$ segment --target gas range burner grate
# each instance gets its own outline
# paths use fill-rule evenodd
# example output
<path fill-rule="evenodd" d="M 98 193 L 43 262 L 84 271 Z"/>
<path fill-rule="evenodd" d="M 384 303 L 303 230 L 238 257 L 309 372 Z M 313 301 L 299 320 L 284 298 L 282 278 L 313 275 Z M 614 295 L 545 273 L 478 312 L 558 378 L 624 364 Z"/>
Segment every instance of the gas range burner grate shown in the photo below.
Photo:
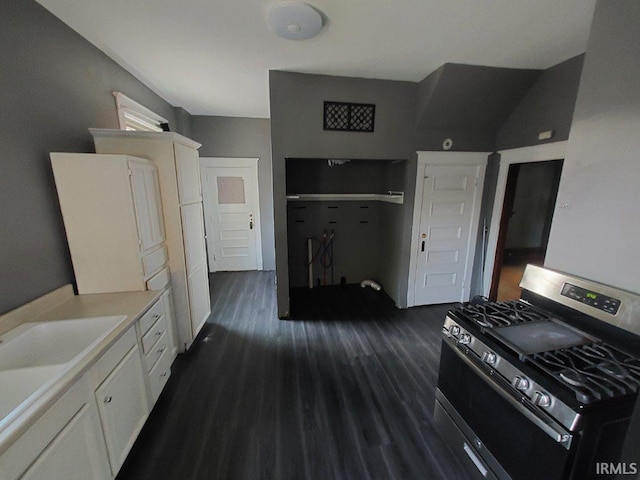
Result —
<path fill-rule="evenodd" d="M 518 300 L 514 300 L 503 302 L 494 302 L 482 304 L 464 304 L 458 311 L 459 313 L 479 326 L 485 328 L 491 328 L 507 326 L 522 323 L 550 319 L 549 315 L 535 308 L 529 304 Z"/>
<path fill-rule="evenodd" d="M 636 393 L 640 390 L 640 359 L 604 343 L 596 343 L 533 354 L 526 358 L 530 362 L 557 379 L 574 393 L 577 400 L 585 404 L 609 398 L 617 398 Z"/>

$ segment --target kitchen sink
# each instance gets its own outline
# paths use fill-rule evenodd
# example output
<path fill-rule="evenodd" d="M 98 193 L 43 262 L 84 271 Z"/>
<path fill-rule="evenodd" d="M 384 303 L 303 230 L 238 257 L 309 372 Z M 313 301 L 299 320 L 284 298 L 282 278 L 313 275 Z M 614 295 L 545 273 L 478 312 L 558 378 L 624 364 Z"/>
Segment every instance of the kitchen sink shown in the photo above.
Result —
<path fill-rule="evenodd" d="M 18 407 L 28 399 L 35 400 L 81 357 L 83 353 L 87 353 L 103 339 L 119 324 L 127 317 L 123 315 L 25 323 L 0 336 L 0 425 Z"/>
<path fill-rule="evenodd" d="M 25 323 L 0 337 L 0 371 L 5 370 L 62 364 L 69 362 L 77 355 L 105 336 L 126 317 L 122 316 L 107 316 L 79 319 Z"/>
<path fill-rule="evenodd" d="M 4 418 L 23 402 L 27 398 L 35 392 L 46 383 L 60 373 L 64 366 L 62 365 L 54 365 L 50 366 L 46 366 L 0 371 L 0 419 Z"/>

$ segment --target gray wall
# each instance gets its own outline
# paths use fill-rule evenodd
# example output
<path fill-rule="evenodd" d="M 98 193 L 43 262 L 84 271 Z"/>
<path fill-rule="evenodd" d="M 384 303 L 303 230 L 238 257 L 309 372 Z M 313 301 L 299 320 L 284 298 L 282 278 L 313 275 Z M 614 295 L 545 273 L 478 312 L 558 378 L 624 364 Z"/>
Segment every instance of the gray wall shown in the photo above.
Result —
<path fill-rule="evenodd" d="M 15 1 L 1 0 L 0 31 L 0 89 L 2 112 L 0 119 L 0 134 L 2 149 L 0 167 L 0 265 L 0 314 L 12 309 L 74 280 L 73 273 L 48 155 L 50 151 L 94 152 L 92 139 L 87 129 L 91 127 L 118 128 L 116 108 L 112 91 L 117 90 L 144 104 L 169 120 L 172 127 L 177 124 L 174 108 L 155 94 L 118 65 L 35 2 L 31 0 Z"/>
<path fill-rule="evenodd" d="M 569 137 L 584 55 L 579 55 L 563 62 L 544 71 L 510 115 L 498 131 L 495 146 L 496 151 L 565 140 Z M 555 130 L 552 138 L 548 140 L 538 140 L 538 133 L 548 130 Z"/>
<path fill-rule="evenodd" d="M 567 208 L 556 208 L 546 261 L 547 266 L 640 293 L 640 250 L 637 245 L 640 234 L 640 134 L 640 30 L 636 22 L 640 17 L 640 2 L 625 0 L 598 1 L 586 54 L 559 192 L 557 204 Z"/>
<path fill-rule="evenodd" d="M 415 150 L 412 141 L 415 118 L 415 102 L 417 87 L 415 83 L 313 75 L 274 71 L 270 73 L 270 98 L 272 143 L 276 263 L 278 286 L 278 316 L 285 317 L 289 315 L 289 292 L 288 269 L 285 158 L 292 158 L 408 159 Z M 343 101 L 359 103 L 371 103 L 376 105 L 375 132 L 369 133 L 323 131 L 323 101 Z M 389 252 L 402 271 L 387 287 L 392 296 L 399 289 L 408 268 L 408 257 L 405 248 L 409 241 L 410 219 L 412 204 L 405 201 L 401 214 L 404 227 L 401 232 L 403 248 Z"/>
<path fill-rule="evenodd" d="M 548 267 L 569 272 L 635 292 L 640 294 L 640 250 L 637 245 L 640 234 L 640 163 L 638 156 L 640 145 L 640 35 L 638 24 L 640 17 L 640 2 L 632 0 L 598 0 L 596 7 L 581 79 L 557 203 L 566 208 L 557 208 L 553 222 L 546 261 Z M 624 460 L 637 462 L 640 457 L 640 402 L 638 402 L 627 440 Z"/>
<path fill-rule="evenodd" d="M 258 167 L 258 184 L 259 192 L 263 265 L 264 270 L 275 270 L 275 264 L 273 198 L 270 123 L 269 119 L 208 116 L 191 116 L 191 138 L 201 143 L 200 157 L 238 157 L 259 158 Z"/>
<path fill-rule="evenodd" d="M 493 67 L 447 63 L 419 83 L 418 88 L 417 103 L 419 107 L 417 122 L 416 150 L 442 150 L 443 141 L 447 138 L 453 139 L 453 150 L 462 151 L 493 151 L 497 132 L 502 124 L 541 74 L 540 70 L 498 68 Z"/>

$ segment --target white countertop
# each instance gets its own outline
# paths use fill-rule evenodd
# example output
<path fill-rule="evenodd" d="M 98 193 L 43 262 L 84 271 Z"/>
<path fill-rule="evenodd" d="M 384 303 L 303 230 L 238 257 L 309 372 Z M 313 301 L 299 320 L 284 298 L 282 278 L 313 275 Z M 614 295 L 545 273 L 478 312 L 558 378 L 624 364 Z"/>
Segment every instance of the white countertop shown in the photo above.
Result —
<path fill-rule="evenodd" d="M 18 317 L 23 322 L 61 320 L 118 315 L 124 315 L 124 319 L 119 323 L 98 343 L 80 357 L 69 363 L 49 387 L 37 397 L 28 399 L 20 405 L 18 415 L 11 414 L 10 422 L 0 421 L 0 455 L 46 412 L 48 408 L 68 390 L 161 296 L 162 291 L 144 291 L 83 295 L 69 295 L 70 288 L 61 293 L 51 292 L 57 296 L 53 304 L 39 301 L 31 302 L 37 305 L 26 305 L 21 315 L 20 309 L 0 317 L 0 327 L 5 317 L 11 317 L 10 322 L 15 324 Z M 39 306 L 44 307 L 39 311 Z"/>

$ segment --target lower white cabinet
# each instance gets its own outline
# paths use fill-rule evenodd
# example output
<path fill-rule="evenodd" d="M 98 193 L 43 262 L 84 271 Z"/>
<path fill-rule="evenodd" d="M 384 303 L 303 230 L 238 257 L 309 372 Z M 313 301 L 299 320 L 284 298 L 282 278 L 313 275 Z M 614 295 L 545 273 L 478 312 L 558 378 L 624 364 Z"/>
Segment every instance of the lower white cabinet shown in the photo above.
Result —
<path fill-rule="evenodd" d="M 140 353 L 136 344 L 118 365 L 95 391 L 95 395 L 99 411 L 112 472 L 114 476 L 117 474 L 145 422 L 149 412 Z"/>
<path fill-rule="evenodd" d="M 0 456 L 0 479 L 5 480 L 104 480 L 113 478 L 108 459 L 101 425 L 88 374 L 84 375 L 59 399 L 26 431 Z"/>
<path fill-rule="evenodd" d="M 45 449 L 21 478 L 21 480 L 72 480 L 105 479 L 111 478 L 111 473 L 105 454 L 102 433 L 95 403 L 90 401 L 84 404 L 83 406 Z"/>

